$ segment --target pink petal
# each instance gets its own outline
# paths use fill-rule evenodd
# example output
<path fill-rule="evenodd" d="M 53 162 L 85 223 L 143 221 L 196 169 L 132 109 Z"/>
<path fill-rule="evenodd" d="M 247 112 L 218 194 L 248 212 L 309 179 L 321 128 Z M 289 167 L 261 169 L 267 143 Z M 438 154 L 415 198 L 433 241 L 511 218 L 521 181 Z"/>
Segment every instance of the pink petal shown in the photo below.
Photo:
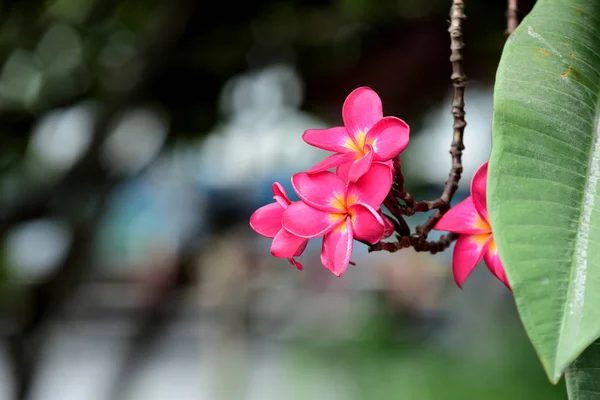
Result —
<path fill-rule="evenodd" d="M 380 161 L 377 161 L 384 164 L 388 166 L 392 171 L 392 174 L 394 178 L 396 174 L 394 173 L 396 172 L 394 168 L 394 164 L 392 160 L 389 160 L 384 162 Z"/>
<path fill-rule="evenodd" d="M 299 270 L 303 270 L 303 265 L 297 261 L 293 258 L 288 258 L 288 261 L 295 267 Z"/>
<path fill-rule="evenodd" d="M 488 169 L 488 162 L 485 162 L 476 172 L 473 177 L 471 184 L 471 193 L 476 208 L 479 213 L 486 222 L 489 222 L 488 216 L 486 200 L 487 173 Z"/>
<path fill-rule="evenodd" d="M 381 240 L 385 232 L 385 224 L 378 212 L 369 206 L 359 203 L 357 203 L 348 208 L 348 212 L 351 217 L 354 238 L 374 244 Z"/>
<path fill-rule="evenodd" d="M 337 175 L 344 181 L 348 181 L 349 171 L 351 166 L 353 165 L 354 161 L 350 161 L 352 162 L 349 162 L 338 165 L 335 171 L 336 175 Z"/>
<path fill-rule="evenodd" d="M 330 231 L 337 225 L 339 225 L 342 219 L 346 218 L 346 214 L 332 214 L 318 210 L 310 206 L 303 202 L 299 201 L 293 203 L 284 211 L 282 221 L 283 228 L 294 235 L 307 239 L 321 236 Z"/>
<path fill-rule="evenodd" d="M 284 198 L 280 196 L 274 196 L 273 198 L 276 202 L 282 209 L 286 209 L 289 205 L 291 203 Z"/>
<path fill-rule="evenodd" d="M 335 172 L 341 179 L 345 181 L 349 181 L 349 172 L 354 162 L 355 161 L 353 161 L 341 164 L 336 168 Z M 393 164 L 392 160 L 387 162 L 375 162 L 377 163 L 387 164 L 392 171 L 392 177 L 394 174 Z"/>
<path fill-rule="evenodd" d="M 409 138 L 410 128 L 405 122 L 395 117 L 385 117 L 377 122 L 368 132 L 365 139 L 366 143 L 371 143 L 375 152 L 375 160 L 380 161 L 388 161 L 400 154 L 407 146 L 409 142 Z"/>
<path fill-rule="evenodd" d="M 283 209 L 287 208 L 290 203 L 291 205 L 291 202 L 288 197 L 283 187 L 279 182 L 275 182 L 272 186 L 272 190 L 274 195 L 273 198 Z"/>
<path fill-rule="evenodd" d="M 353 151 L 346 149 L 347 153 L 343 153 L 334 154 L 319 162 L 309 169 L 307 172 L 314 173 L 326 171 L 341 164 L 346 163 L 352 162 L 357 158 L 357 153 Z"/>
<path fill-rule="evenodd" d="M 307 246 L 308 242 L 309 241 L 305 239 L 304 241 L 298 249 L 294 256 L 299 256 L 303 253 Z"/>
<path fill-rule="evenodd" d="M 484 256 L 484 260 L 490 271 L 510 289 L 511 289 L 510 285 L 506 276 L 505 271 L 501 262 L 495 243 L 492 238 L 488 249 Z"/>
<path fill-rule="evenodd" d="M 453 273 L 456 284 L 461 288 L 464 282 L 482 258 L 487 250 L 492 236 L 488 234 L 480 234 L 478 235 L 461 235 L 458 239 L 454 248 L 453 261 Z"/>
<path fill-rule="evenodd" d="M 322 247 L 322 251 L 321 249 L 320 257 L 322 265 L 326 267 L 327 269 L 331 270 L 331 264 L 329 260 L 331 259 L 330 255 L 327 252 L 328 249 L 323 246 Z"/>
<path fill-rule="evenodd" d="M 277 234 L 273 240 L 270 251 L 273 256 L 280 258 L 289 258 L 298 255 L 298 251 L 301 246 L 306 246 L 306 239 L 298 237 L 292 234 L 284 229 L 281 229 Z"/>
<path fill-rule="evenodd" d="M 333 212 L 344 212 L 345 206 L 339 201 L 344 199 L 346 188 L 345 182 L 333 173 L 326 171 L 312 174 L 306 173 L 297 173 L 292 176 L 292 184 L 294 189 L 302 200 L 311 206 L 324 211 Z"/>
<path fill-rule="evenodd" d="M 324 236 L 323 241 L 321 260 L 326 268 L 330 270 L 335 275 L 339 277 L 344 273 L 348 266 L 351 257 L 353 244 L 352 227 L 350 219 L 346 218 L 345 224 L 341 224 L 335 229 Z"/>
<path fill-rule="evenodd" d="M 390 191 L 392 184 L 392 169 L 387 165 L 383 163 L 373 163 L 367 173 L 360 178 L 356 183 L 349 183 L 346 196 L 348 205 L 358 202 L 365 203 L 375 209 L 379 209 L 383 201 Z"/>
<path fill-rule="evenodd" d="M 302 137 L 305 142 L 315 147 L 326 150 L 338 153 L 344 153 L 348 151 L 347 144 L 352 143 L 353 139 L 349 135 L 345 127 L 335 127 L 328 129 L 313 129 L 305 131 Z"/>
<path fill-rule="evenodd" d="M 288 197 L 284 188 L 282 184 L 278 182 L 274 182 L 272 185 L 272 191 L 274 195 L 275 196 L 279 196 L 285 198 L 283 199 L 288 199 Z"/>
<path fill-rule="evenodd" d="M 469 196 L 464 200 L 448 210 L 437 223 L 434 229 L 463 234 L 469 234 L 492 233 L 489 224 L 481 218 L 475 207 L 472 196 Z"/>
<path fill-rule="evenodd" d="M 365 145 L 366 154 L 352 163 L 349 169 L 348 174 L 348 178 L 350 182 L 355 182 L 359 179 L 368 171 L 371 166 L 373 160 L 374 154 L 373 149 L 369 144 Z"/>
<path fill-rule="evenodd" d="M 389 217 L 384 214 L 380 214 L 382 217 L 384 224 L 384 231 L 383 238 L 387 238 L 391 236 L 395 231 L 395 227 L 393 223 Z"/>
<path fill-rule="evenodd" d="M 349 94 L 344 103 L 342 113 L 345 126 L 350 134 L 355 137 L 361 132 L 365 133 L 378 121 L 383 117 L 381 98 L 371 89 L 367 87 L 359 87 Z"/>
<path fill-rule="evenodd" d="M 282 217 L 284 210 L 278 203 L 271 203 L 256 210 L 252 215 L 250 219 L 250 226 L 259 234 L 268 238 L 274 238 L 282 227 Z"/>

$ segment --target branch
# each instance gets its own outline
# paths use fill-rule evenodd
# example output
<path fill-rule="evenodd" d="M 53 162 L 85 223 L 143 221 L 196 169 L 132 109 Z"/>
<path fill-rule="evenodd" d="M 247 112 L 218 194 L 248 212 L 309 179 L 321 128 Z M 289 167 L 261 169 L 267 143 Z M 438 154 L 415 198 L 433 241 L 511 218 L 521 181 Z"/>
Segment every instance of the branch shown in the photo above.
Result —
<path fill-rule="evenodd" d="M 515 30 L 518 25 L 518 0 L 508 0 L 507 17 L 507 27 L 505 33 L 508 36 Z"/>
<path fill-rule="evenodd" d="M 442 251 L 449 247 L 451 243 L 457 239 L 459 235 L 455 233 L 450 233 L 440 237 L 440 240 L 436 241 L 428 241 L 422 236 L 417 235 L 413 236 L 400 236 L 396 242 L 379 242 L 373 245 L 370 245 L 368 250 L 369 252 L 378 251 L 387 251 L 392 253 L 404 248 L 413 247 L 418 252 L 429 252 L 432 254 Z"/>
<path fill-rule="evenodd" d="M 394 158 L 393 167 L 396 175 L 391 189 L 383 204 L 395 218 L 394 224 L 397 235 L 397 242 L 379 242 L 373 245 L 366 243 L 369 247 L 369 252 L 376 251 L 382 251 L 394 252 L 403 248 L 412 247 L 418 252 L 429 252 L 434 254 L 449 247 L 452 242 L 458 238 L 458 234 L 450 233 L 441 237 L 439 241 L 427 241 L 428 234 L 450 207 L 452 199 L 457 189 L 463 170 L 461 158 L 464 147 L 463 140 L 464 130 L 466 126 L 464 106 L 464 93 L 466 82 L 466 77 L 463 66 L 463 44 L 462 23 L 465 18 L 463 0 L 453 0 L 450 16 L 451 22 L 449 27 L 452 71 L 451 78 L 454 89 L 454 96 L 452 104 L 453 124 L 453 138 L 450 150 L 452 165 L 442 193 L 439 197 L 433 200 L 417 201 L 405 190 L 404 181 L 399 157 Z M 413 215 L 417 212 L 426 212 L 436 210 L 424 224 L 416 227 L 416 233 L 411 236 L 410 229 L 402 217 Z"/>
<path fill-rule="evenodd" d="M 405 192 L 404 181 L 404 177 L 401 166 L 400 156 L 398 154 L 393 160 L 393 168 L 395 173 L 395 177 L 394 182 L 396 187 L 395 188 L 399 193 L 403 193 Z"/>
<path fill-rule="evenodd" d="M 452 158 L 452 166 L 442 194 L 439 198 L 433 201 L 439 203 L 445 203 L 445 207 L 438 207 L 438 211 L 432 215 L 424 225 L 417 227 L 417 234 L 422 235 L 426 238 L 429 232 L 449 208 L 454 194 L 458 188 L 458 184 L 463 170 L 462 163 L 462 152 L 464 149 L 463 136 L 466 125 L 464 107 L 464 93 L 466 82 L 466 77 L 463 66 L 463 49 L 464 45 L 463 40 L 462 26 L 463 20 L 467 18 L 464 13 L 464 0 L 453 0 L 453 4 L 451 10 L 451 23 L 449 29 L 451 44 L 450 48 L 451 52 L 450 60 L 452 65 L 452 71 L 451 78 L 454 88 L 454 96 L 452 104 L 452 113 L 454 118 L 453 129 L 453 139 L 450 150 Z"/>

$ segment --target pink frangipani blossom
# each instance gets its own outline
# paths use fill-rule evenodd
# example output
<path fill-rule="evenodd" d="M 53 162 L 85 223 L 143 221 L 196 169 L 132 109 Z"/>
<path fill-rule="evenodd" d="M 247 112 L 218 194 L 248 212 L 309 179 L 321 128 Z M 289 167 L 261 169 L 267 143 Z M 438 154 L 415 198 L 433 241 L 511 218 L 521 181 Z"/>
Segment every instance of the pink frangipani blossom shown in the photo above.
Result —
<path fill-rule="evenodd" d="M 453 257 L 453 272 L 455 281 L 460 288 L 479 262 L 483 258 L 490 271 L 510 289 L 509 284 L 494 241 L 488 217 L 486 198 L 486 193 L 488 162 L 486 162 L 476 172 L 471 183 L 471 195 L 448 211 L 435 226 L 435 230 L 440 230 L 458 233 L 460 235 L 455 245 Z"/>
<path fill-rule="evenodd" d="M 392 221 L 389 217 L 382 213 L 380 206 L 378 206 L 377 210 L 384 222 L 385 228 L 383 238 L 387 238 L 391 236 L 395 231 L 395 227 Z M 371 170 L 370 173 L 370 179 L 383 182 L 387 182 L 387 177 L 389 173 L 388 169 L 378 167 Z M 349 181 L 348 174 L 348 169 L 347 167 L 349 164 L 339 166 L 336 170 L 336 174 L 344 181 Z M 392 174 L 392 181 L 395 175 L 392 161 L 382 163 L 384 162 L 374 162 L 373 165 L 380 164 L 388 167 Z M 376 174 L 383 174 L 381 181 Z"/>
<path fill-rule="evenodd" d="M 335 174 L 327 171 L 315 173 L 296 173 L 292 178 L 293 187 L 303 201 L 291 204 L 283 214 L 283 227 L 296 236 L 308 239 L 323 236 L 321 259 L 324 266 L 337 276 L 341 276 L 345 271 L 350 261 L 353 245 L 353 238 L 370 243 L 377 243 L 390 229 L 390 221 L 384 221 L 378 209 L 391 188 L 392 180 L 392 172 L 388 165 L 376 163 L 356 182 L 347 182 Z"/>
<path fill-rule="evenodd" d="M 293 258 L 296 256 L 300 256 L 305 249 L 309 240 L 293 235 L 282 227 L 282 217 L 284 212 L 292 203 L 289 199 L 283 187 L 279 182 L 275 182 L 272 187 L 275 202 L 264 206 L 255 211 L 252 215 L 250 221 L 250 225 L 256 232 L 265 237 L 274 239 L 271 246 L 271 254 L 276 257 L 281 258 L 287 258 L 291 264 L 295 266 L 298 270 L 302 270 L 303 266 Z"/>
<path fill-rule="evenodd" d="M 387 162 L 400 154 L 407 147 L 409 140 L 409 126 L 403 121 L 395 117 L 383 117 L 382 103 L 377 93 L 367 87 L 361 87 L 354 90 L 345 100 L 342 111 L 344 127 L 336 127 L 328 129 L 317 129 L 307 130 L 303 136 L 304 141 L 313 146 L 336 153 L 313 166 L 308 172 L 314 173 L 327 170 L 333 167 L 338 167 L 346 170 L 345 174 L 351 182 L 357 182 L 370 168 L 373 162 Z"/>

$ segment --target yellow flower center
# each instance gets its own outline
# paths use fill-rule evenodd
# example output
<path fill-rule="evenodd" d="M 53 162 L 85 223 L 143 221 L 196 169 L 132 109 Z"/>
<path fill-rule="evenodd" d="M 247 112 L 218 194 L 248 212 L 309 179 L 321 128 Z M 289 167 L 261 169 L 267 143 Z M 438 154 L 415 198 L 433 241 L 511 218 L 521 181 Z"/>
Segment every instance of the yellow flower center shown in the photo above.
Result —
<path fill-rule="evenodd" d="M 372 139 L 366 140 L 366 136 L 367 132 L 365 131 L 360 131 L 354 138 L 350 138 L 346 139 L 344 146 L 345 147 L 357 153 L 357 159 L 363 156 L 368 152 L 364 145 L 368 144 L 372 146 L 374 141 Z"/>
<path fill-rule="evenodd" d="M 481 234 L 477 234 L 471 235 L 469 236 L 471 241 L 476 243 L 479 247 L 483 246 L 490 236 L 490 234 L 488 233 L 483 233 Z"/>
<path fill-rule="evenodd" d="M 483 230 L 489 232 L 491 232 L 491 228 L 489 224 L 478 214 L 477 215 L 475 220 L 473 223 L 473 228 Z"/>

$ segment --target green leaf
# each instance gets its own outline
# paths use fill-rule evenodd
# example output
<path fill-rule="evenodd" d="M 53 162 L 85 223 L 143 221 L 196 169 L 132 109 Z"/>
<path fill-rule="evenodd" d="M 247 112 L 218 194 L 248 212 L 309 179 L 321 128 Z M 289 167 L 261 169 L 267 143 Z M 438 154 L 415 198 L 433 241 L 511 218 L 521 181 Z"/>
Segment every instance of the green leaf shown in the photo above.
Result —
<path fill-rule="evenodd" d="M 592 344 L 567 370 L 565 375 L 569 400 L 595 400 L 600 399 L 600 340 Z"/>
<path fill-rule="evenodd" d="M 521 319 L 551 381 L 556 383 L 570 363 L 591 343 L 600 336 L 600 163 L 599 93 L 600 89 L 600 3 L 596 0 L 540 0 L 507 41 L 498 70 L 494 97 L 493 144 L 488 177 L 488 205 L 494 237 L 514 293 Z"/>

